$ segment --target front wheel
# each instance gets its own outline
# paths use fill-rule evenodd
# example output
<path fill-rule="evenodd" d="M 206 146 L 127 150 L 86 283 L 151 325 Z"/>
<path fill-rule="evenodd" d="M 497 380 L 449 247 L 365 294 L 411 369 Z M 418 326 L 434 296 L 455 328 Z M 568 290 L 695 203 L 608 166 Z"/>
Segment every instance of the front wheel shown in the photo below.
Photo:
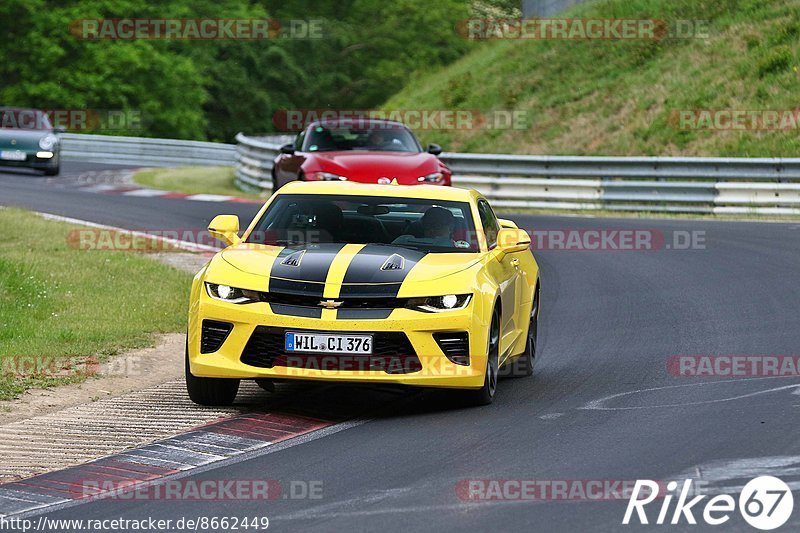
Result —
<path fill-rule="evenodd" d="M 500 315 L 497 309 L 494 310 L 490 327 L 487 353 L 488 357 L 483 387 L 477 390 L 465 391 L 465 399 L 468 404 L 475 406 L 487 405 L 492 403 L 496 393 L 499 371 L 499 350 L 500 328 Z"/>
<path fill-rule="evenodd" d="M 230 406 L 234 401 L 238 392 L 240 380 L 236 379 L 210 378 L 197 377 L 192 374 L 190 368 L 187 348 L 185 355 L 185 375 L 187 391 L 190 398 L 194 403 L 204 406 Z"/>

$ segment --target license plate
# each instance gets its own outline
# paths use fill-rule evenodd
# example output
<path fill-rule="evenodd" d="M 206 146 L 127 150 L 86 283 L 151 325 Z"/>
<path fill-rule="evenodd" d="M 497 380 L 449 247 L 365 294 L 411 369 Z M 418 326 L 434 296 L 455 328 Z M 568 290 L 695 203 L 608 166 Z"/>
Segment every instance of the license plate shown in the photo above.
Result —
<path fill-rule="evenodd" d="M 331 353 L 360 354 L 367 355 L 372 354 L 372 335 L 360 335 L 286 332 L 285 337 L 285 351 L 290 352 Z"/>
<path fill-rule="evenodd" d="M 27 157 L 26 153 L 18 150 L 12 151 L 0 151 L 0 159 L 4 160 L 17 161 L 25 161 Z"/>

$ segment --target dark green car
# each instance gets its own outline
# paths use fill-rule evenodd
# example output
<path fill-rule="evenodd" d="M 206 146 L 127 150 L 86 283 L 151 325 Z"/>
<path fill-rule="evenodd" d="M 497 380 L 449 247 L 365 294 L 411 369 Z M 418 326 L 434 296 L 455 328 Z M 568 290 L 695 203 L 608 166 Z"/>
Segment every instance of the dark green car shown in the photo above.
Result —
<path fill-rule="evenodd" d="M 22 167 L 43 171 L 45 175 L 53 176 L 58 174 L 60 170 L 60 139 L 58 134 L 63 131 L 52 126 L 47 114 L 42 111 L 31 109 L 9 108 L 0 108 L 0 167 Z"/>

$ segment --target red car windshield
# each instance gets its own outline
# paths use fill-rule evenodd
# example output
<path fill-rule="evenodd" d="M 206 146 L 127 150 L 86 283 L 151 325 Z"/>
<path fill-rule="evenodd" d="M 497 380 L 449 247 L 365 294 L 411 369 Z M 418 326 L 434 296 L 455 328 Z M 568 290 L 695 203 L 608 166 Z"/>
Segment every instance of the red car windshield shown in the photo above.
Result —
<path fill-rule="evenodd" d="M 52 130 L 52 126 L 46 113 L 37 110 L 25 109 L 0 109 L 0 128 L 5 129 L 14 129 L 31 130 L 48 131 Z"/>
<path fill-rule="evenodd" d="M 307 152 L 330 151 L 351 151 L 356 150 L 419 153 L 421 149 L 415 138 L 407 129 L 394 125 L 383 125 L 378 124 L 369 128 L 353 128 L 329 127 L 322 125 L 314 127 L 308 132 L 304 148 Z"/>

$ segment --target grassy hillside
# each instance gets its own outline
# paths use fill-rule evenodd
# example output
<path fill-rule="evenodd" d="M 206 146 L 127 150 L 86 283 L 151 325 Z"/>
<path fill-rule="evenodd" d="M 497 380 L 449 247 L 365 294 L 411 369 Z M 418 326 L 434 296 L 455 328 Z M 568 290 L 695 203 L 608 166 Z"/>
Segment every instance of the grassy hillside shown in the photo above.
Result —
<path fill-rule="evenodd" d="M 471 53 L 447 68 L 434 70 L 409 82 L 408 86 L 384 105 L 388 109 L 479 109 L 485 111 L 504 109 L 524 111 L 528 119 L 527 129 L 515 130 L 435 131 L 419 132 L 424 142 L 440 142 L 446 150 L 529 154 L 602 155 L 800 156 L 800 129 L 773 131 L 686 131 L 670 120 L 671 113 L 686 109 L 785 110 L 800 109 L 800 0 L 603 0 L 574 9 L 568 16 L 612 18 L 655 18 L 669 21 L 703 19 L 710 21 L 709 38 L 653 41 L 561 41 L 497 40 L 484 42 Z"/>

